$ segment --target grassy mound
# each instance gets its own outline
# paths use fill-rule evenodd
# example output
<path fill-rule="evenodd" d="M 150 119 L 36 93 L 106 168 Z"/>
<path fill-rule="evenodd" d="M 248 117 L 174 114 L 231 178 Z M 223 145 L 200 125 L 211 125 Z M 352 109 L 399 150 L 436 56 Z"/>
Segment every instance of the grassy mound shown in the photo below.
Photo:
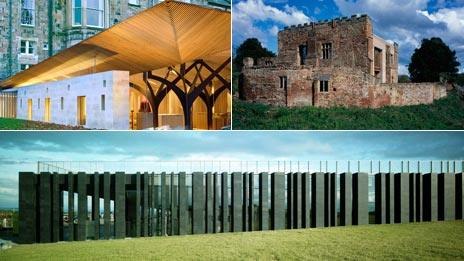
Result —
<path fill-rule="evenodd" d="M 398 107 L 385 107 L 376 109 L 360 108 L 349 108 L 341 107 L 327 108 L 305 107 L 295 108 L 279 107 L 247 102 L 235 99 L 233 103 L 233 129 L 337 129 L 352 130 L 359 129 L 390 130 L 453 129 L 464 129 L 464 102 L 457 96 L 456 92 L 450 92 L 447 97 L 440 99 L 429 105 L 418 105 Z"/>
<path fill-rule="evenodd" d="M 442 259 L 451 260 L 464 259 L 464 221 L 452 221 L 450 222 L 441 222 L 383 225 L 374 225 L 328 228 L 273 231 L 261 232 L 233 233 L 164 237 L 129 239 L 124 240 L 96 241 L 26 245 L 20 245 L 0 252 L 0 260 L 21 260 L 28 259 L 47 260 L 51 259 L 66 260 L 70 259 L 87 260 L 104 260 L 125 259 L 129 260 L 170 259 L 178 260 L 191 259 L 203 260 L 244 259 L 280 260 L 321 259 L 326 260 L 337 259 L 406 259 L 410 260 L 433 259 Z"/>

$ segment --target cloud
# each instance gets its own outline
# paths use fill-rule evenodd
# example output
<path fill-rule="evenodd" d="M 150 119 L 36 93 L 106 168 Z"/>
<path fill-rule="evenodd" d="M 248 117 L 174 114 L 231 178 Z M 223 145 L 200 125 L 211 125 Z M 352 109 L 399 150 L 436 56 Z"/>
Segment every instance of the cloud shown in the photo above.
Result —
<path fill-rule="evenodd" d="M 272 41 L 276 41 L 274 33 L 278 30 L 279 27 L 295 24 L 307 23 L 311 19 L 302 11 L 293 6 L 286 4 L 282 10 L 263 2 L 263 0 L 243 0 L 233 5 L 233 24 L 234 44 L 237 45 L 241 43 L 248 38 L 254 37 L 259 39 L 265 46 L 269 46 Z M 269 32 L 273 32 L 270 36 Z M 276 3 L 274 0 L 272 3 Z"/>
<path fill-rule="evenodd" d="M 423 38 L 438 37 L 443 39 L 451 48 L 456 50 L 458 59 L 463 63 L 464 59 L 464 36 L 464 11 L 462 5 L 464 1 L 460 0 L 456 1 L 438 1 L 432 9 L 428 0 L 414 0 L 410 1 L 396 0 L 333 0 L 343 15 L 350 15 L 358 13 L 367 13 L 373 20 L 375 33 L 385 39 L 392 40 L 399 43 L 399 54 L 400 72 L 404 73 L 414 49 L 418 48 Z M 460 68 L 463 70 L 464 66 Z"/>

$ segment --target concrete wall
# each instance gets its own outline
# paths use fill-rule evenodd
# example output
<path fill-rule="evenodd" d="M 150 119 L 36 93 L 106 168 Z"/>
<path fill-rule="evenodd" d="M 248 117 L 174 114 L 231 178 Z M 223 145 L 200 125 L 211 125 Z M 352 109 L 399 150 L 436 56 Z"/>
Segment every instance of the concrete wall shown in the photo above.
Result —
<path fill-rule="evenodd" d="M 46 83 L 18 88 L 17 95 L 17 118 L 22 119 L 28 119 L 28 99 L 32 99 L 32 120 L 37 121 L 45 121 L 45 99 L 50 97 L 51 103 L 51 117 L 50 122 L 54 123 L 74 126 L 78 125 L 77 118 L 77 96 L 86 96 L 86 124 L 83 126 L 87 128 L 104 129 L 118 129 L 125 130 L 129 129 L 129 73 L 122 71 L 110 71 L 102 73 L 87 75 L 59 81 Z M 103 111 L 101 107 L 101 95 L 105 95 L 105 110 Z M 63 96 L 63 110 L 61 107 L 61 99 Z"/>

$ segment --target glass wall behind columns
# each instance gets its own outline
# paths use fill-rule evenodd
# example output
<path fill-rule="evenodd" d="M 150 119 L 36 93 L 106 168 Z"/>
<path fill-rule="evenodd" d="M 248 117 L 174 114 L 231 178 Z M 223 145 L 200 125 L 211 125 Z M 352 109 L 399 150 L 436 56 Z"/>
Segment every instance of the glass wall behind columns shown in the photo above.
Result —
<path fill-rule="evenodd" d="M 212 128 L 217 130 L 221 129 L 225 126 L 230 126 L 231 122 L 231 96 L 229 92 L 227 91 L 223 91 L 218 97 L 216 100 L 213 100 L 213 124 Z"/>
<path fill-rule="evenodd" d="M 134 88 L 130 88 L 129 97 L 130 110 L 129 111 L 129 123 L 130 129 L 136 130 L 140 130 L 149 128 L 153 127 L 153 111 L 147 98 L 141 93 Z"/>
<path fill-rule="evenodd" d="M 180 101 L 174 92 L 175 91 L 169 91 L 166 96 L 161 102 L 159 106 L 158 122 L 160 127 L 166 127 L 170 129 L 185 129 L 184 115 L 182 105 Z"/>

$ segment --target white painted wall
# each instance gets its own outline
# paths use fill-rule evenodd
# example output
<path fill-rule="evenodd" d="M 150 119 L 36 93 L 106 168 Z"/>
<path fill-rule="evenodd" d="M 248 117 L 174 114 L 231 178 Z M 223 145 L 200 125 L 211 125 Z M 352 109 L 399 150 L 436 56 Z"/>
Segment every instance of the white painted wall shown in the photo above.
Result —
<path fill-rule="evenodd" d="M 112 129 L 125 130 L 129 129 L 129 72 L 125 71 L 109 71 L 100 73 L 81 76 L 59 81 L 51 82 L 17 88 L 17 118 L 22 119 L 28 119 L 28 99 L 32 99 L 32 120 L 37 121 L 44 121 L 45 111 L 45 99 L 49 97 L 51 100 L 51 121 L 49 122 L 60 124 L 76 126 L 78 124 L 77 119 L 77 97 L 82 95 L 86 97 L 86 128 L 103 129 Z M 105 111 L 101 110 L 101 95 L 105 95 Z M 64 102 L 63 111 L 61 108 L 61 97 L 64 97 Z M 104 87 L 104 81 L 106 81 L 106 87 Z M 40 108 L 38 104 L 40 98 Z"/>

